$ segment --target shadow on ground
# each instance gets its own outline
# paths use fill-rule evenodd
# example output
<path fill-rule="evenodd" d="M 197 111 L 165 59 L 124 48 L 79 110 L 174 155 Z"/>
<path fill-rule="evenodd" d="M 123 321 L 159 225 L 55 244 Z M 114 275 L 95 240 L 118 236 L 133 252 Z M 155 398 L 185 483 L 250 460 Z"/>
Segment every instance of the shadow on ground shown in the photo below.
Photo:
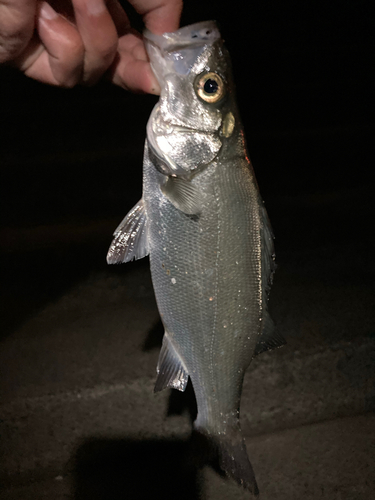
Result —
<path fill-rule="evenodd" d="M 162 498 L 166 500 L 176 499 L 197 500 L 201 498 L 202 484 L 199 467 L 189 460 L 189 442 L 181 440 L 156 440 L 104 439 L 91 439 L 82 444 L 76 454 L 75 461 L 74 500 L 115 500 L 119 499 L 136 500 Z"/>

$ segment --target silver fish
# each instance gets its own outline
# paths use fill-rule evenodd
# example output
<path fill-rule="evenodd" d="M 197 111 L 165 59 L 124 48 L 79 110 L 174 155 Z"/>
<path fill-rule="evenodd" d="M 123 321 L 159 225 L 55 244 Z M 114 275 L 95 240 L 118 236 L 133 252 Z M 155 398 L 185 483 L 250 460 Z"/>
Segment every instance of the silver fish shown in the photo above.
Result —
<path fill-rule="evenodd" d="M 194 427 L 214 444 L 220 460 L 221 467 L 254 495 L 259 492 L 240 430 L 239 411 L 244 374 L 254 355 L 286 343 L 283 338 L 274 334 L 272 321 L 267 311 L 268 293 L 275 267 L 274 258 L 273 235 L 246 150 L 244 135 L 235 100 L 230 61 L 215 21 L 197 23 L 160 36 L 145 32 L 145 40 L 152 67 L 161 87 L 161 95 L 148 121 L 144 157 L 143 197 L 116 229 L 107 258 L 108 263 L 121 263 L 149 255 L 153 283 L 158 307 L 165 331 L 157 368 L 156 392 L 168 387 L 184 391 L 190 376 L 196 397 L 198 412 Z"/>

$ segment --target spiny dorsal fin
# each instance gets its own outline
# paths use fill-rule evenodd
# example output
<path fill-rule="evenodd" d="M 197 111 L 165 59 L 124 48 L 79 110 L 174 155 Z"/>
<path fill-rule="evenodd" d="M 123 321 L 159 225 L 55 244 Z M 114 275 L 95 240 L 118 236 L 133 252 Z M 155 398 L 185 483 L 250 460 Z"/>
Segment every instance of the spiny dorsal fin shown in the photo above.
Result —
<path fill-rule="evenodd" d="M 283 336 L 279 333 L 275 332 L 274 325 L 272 320 L 267 311 L 263 317 L 262 321 L 263 323 L 261 332 L 260 337 L 255 349 L 253 356 L 254 357 L 263 352 L 277 348 L 281 347 L 287 343 Z"/>
<path fill-rule="evenodd" d="M 158 361 L 157 370 L 158 375 L 155 386 L 154 392 L 158 392 L 166 388 L 173 388 L 183 392 L 185 390 L 188 380 L 188 373 L 174 347 L 168 337 L 167 332 L 163 336 L 163 342 Z"/>
<path fill-rule="evenodd" d="M 126 216 L 114 232 L 114 238 L 109 249 L 107 256 L 107 260 L 108 264 L 115 264 L 128 262 L 134 259 L 139 259 L 144 257 L 149 254 L 147 234 L 147 219 L 144 207 L 143 199 L 141 199 Z"/>
<path fill-rule="evenodd" d="M 198 189 L 188 180 L 176 177 L 168 177 L 167 182 L 161 187 L 161 191 L 176 208 L 189 215 L 199 215 L 203 204 L 202 195 Z"/>

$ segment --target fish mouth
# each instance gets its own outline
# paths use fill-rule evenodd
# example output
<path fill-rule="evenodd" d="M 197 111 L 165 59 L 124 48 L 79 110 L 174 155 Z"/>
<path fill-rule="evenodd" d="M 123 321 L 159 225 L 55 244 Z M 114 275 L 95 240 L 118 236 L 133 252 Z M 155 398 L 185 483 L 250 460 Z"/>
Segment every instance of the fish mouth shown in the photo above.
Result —
<path fill-rule="evenodd" d="M 173 120 L 166 120 L 160 119 L 160 105 L 161 104 L 157 103 L 152 111 L 147 124 L 147 136 L 154 135 L 170 135 L 174 133 L 182 133 L 184 134 L 195 133 L 213 136 L 219 135 L 220 125 L 217 129 L 209 131 L 202 129 L 194 128 L 179 124 L 180 123 L 174 123 Z"/>
<path fill-rule="evenodd" d="M 162 88 L 167 74 L 174 73 L 187 75 L 200 54 L 204 51 L 207 46 L 212 44 L 220 38 L 220 34 L 215 21 L 206 21 L 184 27 L 174 32 L 156 35 L 147 30 L 143 34 L 147 52 L 150 60 L 151 66 Z"/>
<path fill-rule="evenodd" d="M 204 45 L 211 43 L 220 38 L 220 33 L 216 23 L 216 21 L 205 21 L 186 26 L 179 29 L 174 32 L 168 32 L 161 35 L 156 35 L 147 29 L 145 30 L 143 34 L 146 44 L 151 43 L 156 46 L 161 50 L 166 52 L 170 52 L 191 46 Z"/>

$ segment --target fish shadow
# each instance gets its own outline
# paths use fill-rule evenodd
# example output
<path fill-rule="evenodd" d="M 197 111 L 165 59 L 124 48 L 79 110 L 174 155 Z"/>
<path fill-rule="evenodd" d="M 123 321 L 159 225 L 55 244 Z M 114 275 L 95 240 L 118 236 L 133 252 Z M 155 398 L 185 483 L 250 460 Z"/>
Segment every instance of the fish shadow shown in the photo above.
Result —
<path fill-rule="evenodd" d="M 216 456 L 209 441 L 203 436 L 192 430 L 191 438 L 185 439 L 149 439 L 117 438 L 89 438 L 79 446 L 68 468 L 73 471 L 74 500 L 142 500 L 160 498 L 164 500 L 200 500 L 204 498 L 203 468 L 208 466 L 215 470 L 220 476 L 225 477 L 219 466 Z M 187 411 L 192 422 L 196 419 L 197 407 L 193 387 L 189 379 L 185 392 L 170 390 L 169 402 L 166 416 L 179 415 Z M 164 331 L 160 320 L 150 331 L 143 347 L 144 351 L 160 348 Z"/>
<path fill-rule="evenodd" d="M 154 349 L 160 349 L 162 344 L 162 340 L 164 335 L 164 327 L 160 319 L 150 328 L 147 334 L 146 338 L 142 347 L 142 352 L 148 352 Z"/>
<path fill-rule="evenodd" d="M 202 479 L 199 465 L 191 459 L 191 448 L 189 440 L 180 440 L 154 439 L 148 440 L 126 439 L 91 438 L 82 444 L 78 449 L 75 456 L 73 485 L 74 484 L 74 500 L 118 500 L 126 498 L 128 500 L 142 500 L 160 498 L 167 500 L 198 500 L 202 498 Z"/>

